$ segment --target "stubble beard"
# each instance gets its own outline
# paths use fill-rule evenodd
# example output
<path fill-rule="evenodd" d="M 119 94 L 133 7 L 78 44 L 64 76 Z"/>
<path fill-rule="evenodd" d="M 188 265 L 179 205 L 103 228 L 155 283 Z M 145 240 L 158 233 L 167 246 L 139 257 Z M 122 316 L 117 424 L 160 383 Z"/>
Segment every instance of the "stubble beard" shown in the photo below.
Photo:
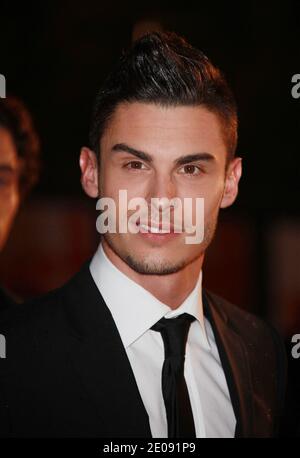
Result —
<path fill-rule="evenodd" d="M 186 259 L 182 259 L 175 262 L 169 262 L 166 260 L 156 260 L 138 259 L 138 257 L 133 254 L 121 249 L 115 241 L 115 237 L 111 237 L 108 233 L 102 235 L 105 241 L 112 251 L 124 262 L 137 273 L 145 275 L 169 275 L 180 271 L 203 255 L 213 239 L 217 225 L 217 215 L 205 226 L 204 238 L 200 245 L 196 245 L 197 249 L 197 253 L 193 256 Z"/>

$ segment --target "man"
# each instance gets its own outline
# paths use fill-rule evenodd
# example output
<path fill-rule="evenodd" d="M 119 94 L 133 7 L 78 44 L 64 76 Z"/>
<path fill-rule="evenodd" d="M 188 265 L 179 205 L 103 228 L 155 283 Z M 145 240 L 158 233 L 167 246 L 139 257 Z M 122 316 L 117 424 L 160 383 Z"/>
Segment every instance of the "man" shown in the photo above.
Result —
<path fill-rule="evenodd" d="M 82 187 L 90 197 L 110 198 L 116 205 L 115 216 L 118 230 L 103 233 L 96 255 L 63 287 L 26 305 L 11 329 L 6 329 L 7 359 L 3 361 L 0 378 L 2 393 L 1 434 L 14 437 L 268 437 L 275 434 L 284 392 L 285 362 L 283 350 L 276 333 L 265 323 L 202 288 L 202 268 L 205 251 L 214 236 L 219 209 L 230 206 L 236 198 L 241 171 L 241 159 L 234 157 L 237 139 L 237 119 L 234 99 L 222 75 L 203 54 L 174 34 L 151 33 L 138 40 L 130 51 L 124 55 L 99 92 L 95 105 L 90 134 L 90 148 L 82 148 L 80 158 Z M 133 225 L 138 231 L 121 231 L 119 190 L 125 190 L 129 199 L 140 197 L 150 207 L 153 198 L 192 200 L 194 208 L 197 197 L 204 200 L 204 218 L 196 224 L 204 224 L 204 236 L 196 243 L 186 243 L 187 231 L 175 232 L 175 208 L 164 203 L 157 209 L 160 217 L 169 208 L 173 218 L 168 231 L 152 216 L 142 224 L 140 216 Z M 128 208 L 126 216 L 134 216 L 133 209 Z"/>
<path fill-rule="evenodd" d="M 28 111 L 22 102 L 15 97 L 10 96 L 4 99 L 0 99 L 0 251 L 2 251 L 9 235 L 13 222 L 21 203 L 28 194 L 30 190 L 36 182 L 38 178 L 39 168 L 39 140 L 33 125 L 31 117 Z M 14 303 L 11 297 L 2 287 L 0 290 L 0 310 L 6 309 Z"/>

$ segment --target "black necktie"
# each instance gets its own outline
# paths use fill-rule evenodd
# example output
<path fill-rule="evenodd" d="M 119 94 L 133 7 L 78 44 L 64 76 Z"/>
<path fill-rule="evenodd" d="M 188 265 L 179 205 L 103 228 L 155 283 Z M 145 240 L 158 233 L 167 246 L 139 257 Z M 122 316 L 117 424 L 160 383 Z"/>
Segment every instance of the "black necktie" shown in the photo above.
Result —
<path fill-rule="evenodd" d="M 193 416 L 188 392 L 184 376 L 184 370 L 185 350 L 188 332 L 191 322 L 196 319 L 187 313 L 183 313 L 177 317 L 172 319 L 163 318 L 150 328 L 161 333 L 163 339 L 165 352 L 165 358 L 162 370 L 162 391 L 165 404 L 168 424 L 168 438 L 179 438 L 196 437 Z"/>

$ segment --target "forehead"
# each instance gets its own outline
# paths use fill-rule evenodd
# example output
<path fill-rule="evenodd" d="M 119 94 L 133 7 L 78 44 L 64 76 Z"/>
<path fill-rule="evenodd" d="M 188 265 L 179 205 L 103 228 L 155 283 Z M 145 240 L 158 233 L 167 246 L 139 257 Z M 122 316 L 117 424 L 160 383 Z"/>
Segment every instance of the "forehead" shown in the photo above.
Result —
<path fill-rule="evenodd" d="M 121 142 L 128 143 L 132 146 L 149 149 L 149 153 L 167 149 L 186 154 L 202 151 L 213 152 L 218 155 L 226 155 L 226 147 L 222 135 L 221 124 L 217 115 L 211 112 L 203 106 L 189 106 L 167 107 L 153 104 L 134 102 L 135 103 L 120 104 L 117 108 L 105 131 L 102 141 L 102 147 L 108 147 L 113 144 Z"/>
<path fill-rule="evenodd" d="M 13 165 L 17 162 L 18 158 L 17 157 L 17 153 L 14 142 L 12 136 L 8 130 L 7 129 L 0 126 L 0 164 L 8 164 Z"/>

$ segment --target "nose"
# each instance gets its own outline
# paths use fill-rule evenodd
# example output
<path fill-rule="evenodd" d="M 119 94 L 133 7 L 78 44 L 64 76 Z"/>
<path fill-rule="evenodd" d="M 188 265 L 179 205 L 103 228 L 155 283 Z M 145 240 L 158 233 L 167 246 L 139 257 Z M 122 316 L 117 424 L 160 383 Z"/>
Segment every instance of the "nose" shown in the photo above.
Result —
<path fill-rule="evenodd" d="M 176 197 L 176 188 L 175 184 L 170 176 L 161 174 L 156 176 L 151 183 L 148 195 L 148 202 L 154 206 L 155 210 L 163 212 L 170 208 L 170 200 Z"/>

